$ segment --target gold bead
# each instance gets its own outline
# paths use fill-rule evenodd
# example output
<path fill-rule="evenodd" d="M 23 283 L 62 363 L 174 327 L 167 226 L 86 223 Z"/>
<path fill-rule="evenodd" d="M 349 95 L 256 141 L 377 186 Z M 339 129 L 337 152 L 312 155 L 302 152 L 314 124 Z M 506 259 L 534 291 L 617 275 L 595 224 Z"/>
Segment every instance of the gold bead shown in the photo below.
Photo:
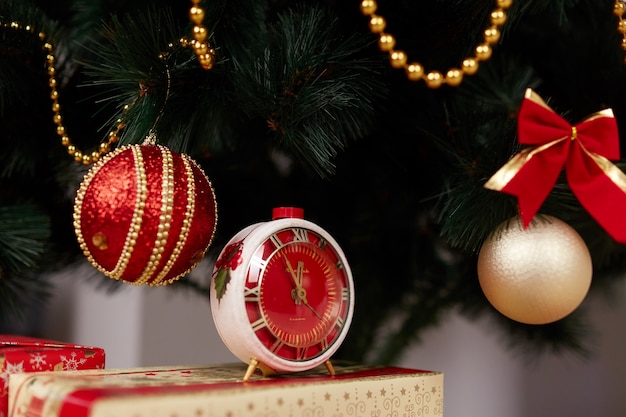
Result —
<path fill-rule="evenodd" d="M 614 11 L 613 9 L 614 14 L 621 17 L 623 15 L 626 10 L 626 4 L 622 3 L 623 2 L 616 1 L 614 5 Z"/>
<path fill-rule="evenodd" d="M 463 79 L 463 72 L 459 69 L 454 68 L 449 70 L 448 70 L 447 74 L 446 72 L 445 82 L 449 85 L 454 87 L 460 85 Z"/>
<path fill-rule="evenodd" d="M 59 126 L 57 126 L 56 131 L 57 131 L 57 135 L 62 136 L 64 136 L 66 134 L 65 127 L 61 125 Z"/>
<path fill-rule="evenodd" d="M 101 154 L 99 152 L 95 151 L 94 150 L 91 154 L 91 158 L 92 162 L 97 162 L 99 159 Z"/>
<path fill-rule="evenodd" d="M 51 106 L 53 112 L 56 113 L 60 111 L 61 107 L 57 100 L 54 103 L 53 101 L 52 108 Z"/>
<path fill-rule="evenodd" d="M 464 74 L 471 75 L 475 74 L 477 71 L 479 66 L 477 60 L 473 58 L 466 58 L 462 63 L 462 69 Z"/>
<path fill-rule="evenodd" d="M 198 25 L 193 28 L 193 32 L 194 38 L 196 41 L 203 42 L 206 40 L 207 35 L 207 31 L 205 27 L 200 25 Z"/>
<path fill-rule="evenodd" d="M 509 8 L 512 4 L 512 0 L 497 0 L 497 7 L 499 7 L 505 9 Z"/>
<path fill-rule="evenodd" d="M 396 42 L 395 38 L 391 35 L 389 34 L 381 33 L 379 38 L 378 45 L 380 50 L 386 52 L 387 52 L 393 49 L 396 43 Z"/>
<path fill-rule="evenodd" d="M 88 165 L 92 162 L 91 159 L 90 155 L 86 154 L 82 156 L 82 160 L 80 161 L 84 164 L 82 165 Z"/>
<path fill-rule="evenodd" d="M 61 114 L 57 113 L 53 115 L 53 122 L 57 125 L 61 125 L 62 123 L 62 118 Z"/>
<path fill-rule="evenodd" d="M 376 12 L 377 8 L 377 4 L 376 1 L 372 0 L 364 0 L 361 2 L 360 9 L 363 15 L 370 15 Z"/>
<path fill-rule="evenodd" d="M 103 142 L 99 144 L 99 152 L 102 154 L 106 153 L 110 150 L 110 146 L 109 143 Z"/>
<path fill-rule="evenodd" d="M 48 54 L 46 57 L 46 60 L 49 66 L 52 66 L 54 64 L 55 60 L 54 56 L 52 54 Z"/>
<path fill-rule="evenodd" d="M 499 26 L 503 25 L 506 21 L 507 16 L 504 10 L 496 10 L 491 13 L 491 23 L 494 25 Z"/>
<path fill-rule="evenodd" d="M 202 55 L 207 53 L 208 51 L 208 46 L 206 43 L 195 41 L 193 44 L 193 48 L 195 53 L 198 55 Z"/>
<path fill-rule="evenodd" d="M 197 6 L 192 6 L 189 13 L 189 17 L 191 21 L 197 25 L 201 25 L 204 19 L 204 17 L 205 13 L 203 9 Z"/>
<path fill-rule="evenodd" d="M 378 33 L 383 32 L 386 26 L 386 22 L 384 18 L 380 16 L 374 15 L 372 15 L 370 19 L 369 26 L 371 32 L 374 33 Z"/>
<path fill-rule="evenodd" d="M 492 48 L 487 44 L 481 44 L 476 47 L 475 53 L 476 51 L 476 58 L 481 61 L 483 61 L 488 60 L 491 56 L 492 52 Z"/>
<path fill-rule="evenodd" d="M 626 20 L 620 20 L 618 23 L 618 31 L 622 33 L 622 34 L 626 33 Z"/>
<path fill-rule="evenodd" d="M 391 51 L 390 54 L 390 63 L 393 68 L 401 68 L 406 64 L 407 58 L 406 53 L 403 51 L 398 50 L 396 51 Z"/>
<path fill-rule="evenodd" d="M 498 42 L 500 38 L 500 32 L 497 28 L 496 26 L 492 26 L 484 31 L 484 41 L 490 44 L 494 44 Z"/>
<path fill-rule="evenodd" d="M 68 154 L 72 156 L 73 155 L 76 153 L 76 147 L 73 145 L 69 145 L 68 144 L 67 149 Z"/>
<path fill-rule="evenodd" d="M 49 52 L 52 51 L 53 47 L 51 43 L 45 42 L 43 47 L 44 47 L 45 50 Z"/>
<path fill-rule="evenodd" d="M 58 100 L 58 95 L 59 95 L 57 90 L 55 89 L 53 89 L 50 94 L 50 97 L 53 101 Z"/>
<path fill-rule="evenodd" d="M 626 38 L 624 39 L 622 39 L 621 45 L 623 50 L 626 51 Z"/>
<path fill-rule="evenodd" d="M 207 53 L 199 56 L 198 55 L 198 59 L 203 68 L 207 69 L 211 69 L 213 66 L 215 59 L 214 60 L 214 55 Z"/>
<path fill-rule="evenodd" d="M 101 232 L 98 232 L 94 234 L 92 238 L 92 242 L 97 249 L 106 250 L 108 247 L 108 241 L 105 235 Z"/>
<path fill-rule="evenodd" d="M 430 88 L 437 88 L 441 86 L 443 82 L 443 76 L 440 72 L 436 71 L 432 71 L 427 74 L 426 73 L 425 79 L 426 85 Z"/>
<path fill-rule="evenodd" d="M 76 149 L 73 155 L 75 161 L 78 162 L 82 162 L 83 158 L 82 152 Z"/>
<path fill-rule="evenodd" d="M 61 144 L 65 147 L 67 147 L 71 145 L 71 142 L 69 137 L 67 136 L 62 136 L 61 139 Z"/>
<path fill-rule="evenodd" d="M 50 76 L 54 76 L 56 73 L 56 69 L 54 67 L 50 66 L 49 66 L 47 70 L 48 71 L 48 75 Z"/>
<path fill-rule="evenodd" d="M 424 73 L 424 69 L 421 64 L 417 63 L 411 63 L 406 67 L 405 71 L 408 79 L 412 81 L 417 81 L 421 79 L 423 77 Z"/>
<path fill-rule="evenodd" d="M 57 82 L 56 78 L 52 77 L 50 78 L 49 79 L 49 87 L 54 88 L 56 87 L 57 83 Z"/>

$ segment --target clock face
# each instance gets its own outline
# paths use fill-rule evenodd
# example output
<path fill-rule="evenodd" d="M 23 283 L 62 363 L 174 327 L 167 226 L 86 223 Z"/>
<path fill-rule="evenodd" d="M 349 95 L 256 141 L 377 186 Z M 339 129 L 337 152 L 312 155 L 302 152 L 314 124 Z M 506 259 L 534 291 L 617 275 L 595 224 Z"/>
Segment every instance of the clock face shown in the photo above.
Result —
<path fill-rule="evenodd" d="M 339 338 L 349 313 L 351 293 L 348 278 L 342 259 L 330 243 L 312 230 L 291 226 L 271 234 L 255 251 L 247 268 L 244 295 L 247 317 L 255 336 L 270 353 L 288 361 L 308 361 L 326 352 Z"/>

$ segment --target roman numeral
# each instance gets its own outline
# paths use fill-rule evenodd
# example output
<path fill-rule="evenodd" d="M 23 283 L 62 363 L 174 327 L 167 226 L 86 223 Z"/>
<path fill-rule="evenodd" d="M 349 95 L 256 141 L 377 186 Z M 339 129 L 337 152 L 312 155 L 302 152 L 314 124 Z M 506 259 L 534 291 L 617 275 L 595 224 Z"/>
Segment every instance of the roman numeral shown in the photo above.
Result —
<path fill-rule="evenodd" d="M 296 241 L 305 242 L 309 242 L 308 237 L 307 230 L 299 228 L 293 228 L 292 231 L 294 235 L 293 241 L 298 242 Z"/>
<path fill-rule="evenodd" d="M 256 322 L 251 323 L 251 326 L 254 332 L 256 332 L 266 327 L 267 327 L 267 323 L 265 319 L 263 318 L 261 318 L 255 321 Z"/>
<path fill-rule="evenodd" d="M 276 234 L 272 234 L 269 238 L 269 239 L 274 245 L 277 249 L 283 247 L 284 245 L 284 244 Z"/>
<path fill-rule="evenodd" d="M 296 349 L 296 359 L 300 360 L 304 360 L 306 356 L 307 347 L 299 347 L 297 348 Z"/>
<path fill-rule="evenodd" d="M 342 329 L 345 323 L 345 320 L 343 318 L 339 317 L 336 321 L 335 324 L 338 328 Z"/>
<path fill-rule="evenodd" d="M 272 346 L 271 346 L 270 350 L 275 353 L 279 351 L 285 344 L 286 343 L 280 340 L 276 340 Z"/>
<path fill-rule="evenodd" d="M 349 300 L 349 289 L 347 288 L 342 288 L 341 293 L 341 297 L 342 301 L 346 301 Z"/>
<path fill-rule="evenodd" d="M 326 351 L 324 350 L 328 349 L 328 342 L 326 338 L 323 338 L 320 343 L 320 347 L 322 351 Z"/>
<path fill-rule="evenodd" d="M 259 302 L 260 300 L 260 290 L 259 286 L 258 286 L 251 288 L 245 287 L 244 290 L 244 301 L 247 302 Z"/>

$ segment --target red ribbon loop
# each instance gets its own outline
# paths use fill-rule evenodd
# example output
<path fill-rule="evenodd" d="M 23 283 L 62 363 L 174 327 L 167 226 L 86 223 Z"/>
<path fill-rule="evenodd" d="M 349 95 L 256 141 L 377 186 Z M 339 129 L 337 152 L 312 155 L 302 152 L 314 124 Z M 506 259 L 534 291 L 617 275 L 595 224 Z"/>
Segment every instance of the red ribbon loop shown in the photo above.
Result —
<path fill-rule="evenodd" d="M 517 197 L 524 228 L 528 226 L 555 185 L 561 171 L 565 167 L 568 184 L 582 205 L 617 242 L 626 243 L 626 175 L 608 160 L 620 159 L 618 129 L 612 110 L 608 109 L 595 113 L 573 127 L 555 112 L 532 90 L 528 89 L 520 109 L 518 119 L 518 139 L 520 144 L 530 145 L 511 159 L 485 184 L 486 188 L 507 193 Z"/>

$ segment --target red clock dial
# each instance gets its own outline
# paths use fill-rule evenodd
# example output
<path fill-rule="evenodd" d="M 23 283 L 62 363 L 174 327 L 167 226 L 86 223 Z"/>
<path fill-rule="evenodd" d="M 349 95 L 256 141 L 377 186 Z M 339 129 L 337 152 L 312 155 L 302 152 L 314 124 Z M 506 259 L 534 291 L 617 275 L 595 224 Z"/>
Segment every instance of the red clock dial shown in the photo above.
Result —
<path fill-rule="evenodd" d="M 272 234 L 257 250 L 251 260 L 247 273 L 245 291 L 246 308 L 250 324 L 256 336 L 267 349 L 277 356 L 292 361 L 309 360 L 323 353 L 338 339 L 348 314 L 350 297 L 348 279 L 343 265 L 335 249 L 324 239 L 313 231 L 301 228 L 288 228 Z"/>

